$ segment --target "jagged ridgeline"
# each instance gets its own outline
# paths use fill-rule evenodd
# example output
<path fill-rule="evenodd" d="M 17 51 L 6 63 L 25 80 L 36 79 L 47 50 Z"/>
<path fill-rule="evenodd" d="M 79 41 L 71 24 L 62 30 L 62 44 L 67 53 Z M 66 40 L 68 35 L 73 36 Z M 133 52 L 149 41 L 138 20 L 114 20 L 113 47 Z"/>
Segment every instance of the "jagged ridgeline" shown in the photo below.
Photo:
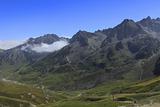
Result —
<path fill-rule="evenodd" d="M 124 20 L 123 22 L 113 28 L 99 30 L 95 32 L 79 31 L 70 39 L 58 37 L 58 36 L 53 34 L 42 36 L 38 38 L 31 38 L 25 43 L 21 45 L 11 49 L 0 52 L 0 67 L 2 78 L 14 79 L 25 83 L 38 84 L 40 80 L 44 86 L 50 89 L 59 90 L 69 90 L 86 89 L 94 87 L 105 82 L 116 80 L 124 80 L 135 81 L 147 79 L 160 75 L 159 67 L 160 39 L 160 18 L 152 19 L 148 17 L 144 19 L 137 22 L 129 19 Z M 36 46 L 44 43 L 49 45 L 58 41 L 67 41 L 67 44 L 63 47 L 59 49 L 52 51 L 48 51 L 42 52 L 37 50 Z M 15 75 L 17 78 L 15 79 Z"/>

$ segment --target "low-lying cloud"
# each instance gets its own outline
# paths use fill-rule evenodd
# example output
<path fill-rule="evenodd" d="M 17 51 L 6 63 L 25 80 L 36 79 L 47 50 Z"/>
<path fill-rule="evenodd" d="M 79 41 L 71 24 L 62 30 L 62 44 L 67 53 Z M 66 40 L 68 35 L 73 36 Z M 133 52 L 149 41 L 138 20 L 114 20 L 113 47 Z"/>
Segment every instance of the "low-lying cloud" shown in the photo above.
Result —
<path fill-rule="evenodd" d="M 0 49 L 4 49 L 4 50 L 13 48 L 19 45 L 24 43 L 24 41 L 20 41 L 12 40 L 6 40 L 4 41 L 0 40 Z"/>
<path fill-rule="evenodd" d="M 51 44 L 42 43 L 37 45 L 28 45 L 24 47 L 22 47 L 22 50 L 28 49 L 32 49 L 31 50 L 39 53 L 46 52 L 53 52 L 59 50 L 70 43 L 66 42 L 68 41 L 60 40 L 62 41 L 58 41 Z"/>

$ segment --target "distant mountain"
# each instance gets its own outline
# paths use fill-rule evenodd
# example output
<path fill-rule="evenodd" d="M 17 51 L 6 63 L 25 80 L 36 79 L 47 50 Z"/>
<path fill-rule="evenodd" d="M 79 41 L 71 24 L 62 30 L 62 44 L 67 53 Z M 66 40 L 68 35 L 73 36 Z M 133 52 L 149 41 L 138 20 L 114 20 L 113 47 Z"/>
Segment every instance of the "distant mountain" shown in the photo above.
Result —
<path fill-rule="evenodd" d="M 70 40 L 68 38 L 60 37 L 54 34 L 46 34 L 46 35 L 35 38 L 30 38 L 27 42 L 26 44 L 34 44 L 32 45 L 37 44 L 45 43 L 48 44 L 52 44 L 54 42 L 62 40 Z"/>
<path fill-rule="evenodd" d="M 97 31 L 92 33 L 85 31 L 80 31 L 75 34 L 71 39 L 60 38 L 68 41 L 70 43 L 59 50 L 54 52 L 41 55 L 43 53 L 38 53 L 38 54 L 29 47 L 24 49 L 27 50 L 27 53 L 31 51 L 26 58 L 33 59 L 28 61 L 24 60 L 22 62 L 29 62 L 27 66 L 22 67 L 15 72 L 20 76 L 16 79 L 22 82 L 36 83 L 32 80 L 40 78 L 47 87 L 51 89 L 59 89 L 57 90 L 72 89 L 72 90 L 79 89 L 92 88 L 102 83 L 107 81 L 118 80 L 130 80 L 134 81 L 141 80 L 153 77 L 159 75 L 160 43 L 160 19 L 151 19 L 151 16 L 136 22 L 130 19 L 126 19 L 121 23 L 113 28 L 106 29 Z M 54 39 L 49 39 L 47 38 L 51 38 L 43 36 L 46 38 L 44 41 L 41 36 L 40 38 L 35 40 L 31 39 L 25 44 L 19 46 L 21 49 L 25 46 L 44 43 L 51 44 L 56 40 L 60 40 L 55 37 Z M 21 59 L 15 58 L 21 61 L 22 61 L 23 55 Z M 26 52 L 26 51 L 19 51 L 22 52 Z M 13 55 L 10 57 L 13 58 Z M 30 54 L 35 53 L 37 54 Z"/>
<path fill-rule="evenodd" d="M 20 45 L 16 47 L 11 49 L 5 50 L 4 51 L 0 53 L 0 67 L 1 71 L 17 71 L 17 69 L 21 68 L 21 67 L 26 65 L 31 64 L 37 61 L 45 56 L 51 52 L 38 52 L 35 50 L 33 49 L 36 49 L 38 46 L 38 50 L 42 45 L 48 45 L 48 46 L 58 41 L 66 41 L 67 43 L 68 39 L 66 38 L 58 37 L 57 35 L 53 34 L 48 34 L 40 37 L 34 38 L 32 38 L 28 39 L 25 43 Z"/>

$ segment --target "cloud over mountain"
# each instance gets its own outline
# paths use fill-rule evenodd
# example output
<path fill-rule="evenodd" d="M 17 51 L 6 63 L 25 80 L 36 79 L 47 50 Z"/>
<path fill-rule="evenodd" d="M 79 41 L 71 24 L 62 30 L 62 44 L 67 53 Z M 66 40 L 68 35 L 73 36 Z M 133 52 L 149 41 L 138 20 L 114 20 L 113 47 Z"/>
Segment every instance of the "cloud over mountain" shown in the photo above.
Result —
<path fill-rule="evenodd" d="M 34 51 L 39 53 L 44 52 L 53 52 L 58 50 L 69 44 L 68 42 L 64 40 L 59 40 L 61 41 L 57 41 L 51 44 L 42 43 L 40 44 L 33 45 L 29 45 L 22 47 L 22 50 L 25 50 L 30 49 Z"/>

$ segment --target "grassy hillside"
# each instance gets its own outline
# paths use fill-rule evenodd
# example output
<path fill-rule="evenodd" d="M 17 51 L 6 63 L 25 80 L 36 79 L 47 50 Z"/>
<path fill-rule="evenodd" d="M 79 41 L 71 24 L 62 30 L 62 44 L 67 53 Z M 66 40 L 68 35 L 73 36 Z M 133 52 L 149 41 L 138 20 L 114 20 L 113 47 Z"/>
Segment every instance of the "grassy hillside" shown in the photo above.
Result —
<path fill-rule="evenodd" d="M 43 88 L 37 88 L 34 86 L 26 85 L 18 83 L 5 80 L 6 81 L 0 81 L 0 104 L 2 104 L 11 107 L 18 107 L 23 104 L 23 107 L 34 107 L 35 105 L 38 107 L 115 107 L 124 106 L 129 107 L 133 105 L 138 104 L 150 103 L 150 101 L 156 102 L 160 102 L 160 93 L 159 89 L 160 83 L 160 77 L 158 77 L 153 79 L 135 83 L 128 81 L 110 81 L 110 82 L 99 85 L 96 87 L 91 89 L 75 91 L 50 91 Z"/>
<path fill-rule="evenodd" d="M 74 92 L 69 92 L 69 96 L 67 100 L 60 101 L 45 105 L 41 105 L 40 107 L 115 107 L 124 106 L 129 107 L 135 105 L 150 104 L 152 101 L 152 103 L 157 102 L 155 103 L 160 103 L 160 92 L 159 88 L 160 84 L 160 77 L 158 77 L 153 79 L 135 83 L 127 81 L 120 81 L 110 82 L 110 84 L 103 84 L 91 89 L 78 91 Z"/>
<path fill-rule="evenodd" d="M 107 100 L 109 101 L 105 101 L 93 102 L 79 101 L 71 101 L 59 102 L 52 104 L 51 104 L 40 106 L 38 107 L 117 107 L 123 105 L 127 105 L 125 104 L 111 101 Z"/>
<path fill-rule="evenodd" d="M 29 107 L 35 105 L 45 104 L 50 103 L 54 101 L 57 101 L 68 98 L 66 97 L 65 96 L 54 92 L 49 92 L 51 91 L 46 90 L 43 88 L 37 88 L 33 86 L 27 85 L 22 84 L 11 81 L 5 80 L 6 81 L 2 80 L 4 81 L 0 81 L 0 103 L 1 105 L 5 105 L 11 107 L 19 107 L 19 105 L 23 105 L 23 107 Z"/>
<path fill-rule="evenodd" d="M 129 101 L 127 100 L 139 103 L 145 103 L 156 102 L 160 103 L 160 77 L 158 77 L 148 80 L 146 80 L 141 82 L 133 83 L 129 85 L 122 88 L 117 89 L 113 89 L 112 93 L 114 96 L 115 100 L 120 101 Z"/>
<path fill-rule="evenodd" d="M 123 88 L 120 90 L 119 91 L 123 93 L 139 93 L 152 92 L 156 92 L 160 91 L 160 77 L 156 77 L 156 78 L 149 80 L 147 80 L 133 84 L 127 87 Z"/>

